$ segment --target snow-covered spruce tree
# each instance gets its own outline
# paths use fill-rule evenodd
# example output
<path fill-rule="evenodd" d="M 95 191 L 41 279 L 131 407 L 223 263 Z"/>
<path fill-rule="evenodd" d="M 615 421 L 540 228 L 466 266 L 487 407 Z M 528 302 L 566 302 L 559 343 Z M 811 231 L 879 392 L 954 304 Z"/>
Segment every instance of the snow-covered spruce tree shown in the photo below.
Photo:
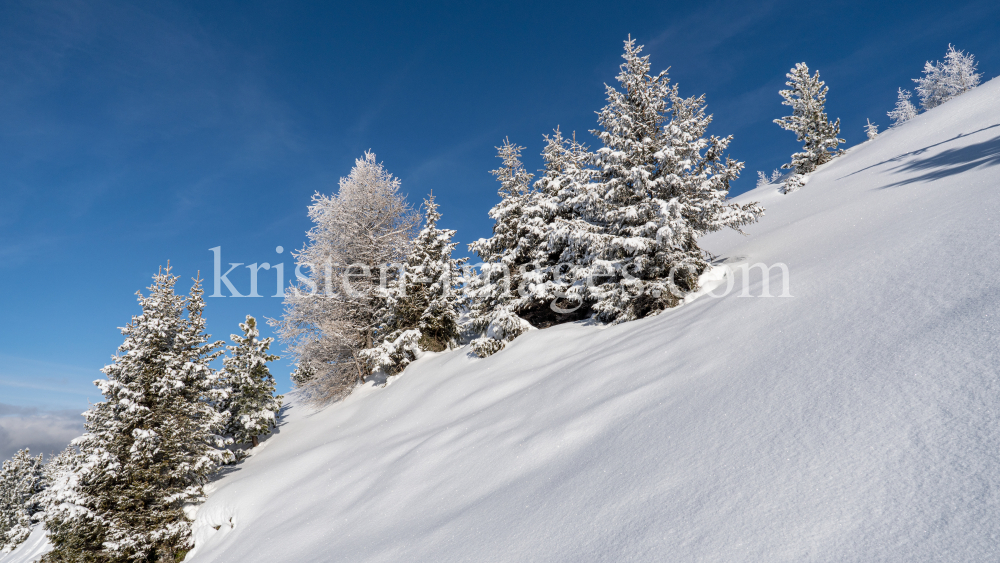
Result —
<path fill-rule="evenodd" d="M 34 525 L 44 516 L 41 501 L 43 460 L 42 456 L 32 457 L 28 449 L 22 449 L 15 454 L 12 459 L 4 461 L 0 473 L 0 554 L 11 551 L 27 539 Z"/>
<path fill-rule="evenodd" d="M 107 561 L 101 550 L 101 538 L 103 528 L 95 522 L 94 513 L 85 508 L 82 478 L 90 467 L 84 467 L 85 457 L 80 454 L 75 446 L 70 445 L 43 467 L 43 491 L 41 495 L 41 502 L 44 512 L 44 523 L 49 540 L 56 546 L 62 546 L 44 557 L 42 561 Z"/>
<path fill-rule="evenodd" d="M 387 171 L 370 151 L 355 163 L 348 177 L 341 179 L 338 193 L 331 196 L 315 194 L 308 215 L 316 224 L 307 234 L 310 242 L 295 256 L 299 265 L 309 267 L 309 280 L 300 279 L 297 287 L 286 292 L 285 311 L 282 319 L 273 322 L 297 365 L 306 366 L 315 374 L 301 386 L 314 400 L 333 400 L 347 395 L 368 376 L 367 365 L 358 355 L 360 351 L 373 347 L 376 330 L 386 311 L 387 303 L 380 288 L 393 281 L 406 257 L 419 219 L 400 192 L 400 182 Z"/>
<path fill-rule="evenodd" d="M 874 140 L 878 135 L 878 128 L 877 124 L 870 123 L 870 119 L 866 119 L 867 123 L 865 127 L 865 130 L 868 140 Z"/>
<path fill-rule="evenodd" d="M 972 54 L 967 54 L 949 44 L 944 63 L 926 61 L 923 72 L 924 76 L 913 81 L 918 84 L 915 89 L 921 100 L 922 107 L 929 110 L 979 85 L 982 75 L 976 72 L 977 64 Z"/>
<path fill-rule="evenodd" d="M 505 291 L 503 309 L 488 309 L 492 324 L 481 322 L 479 328 L 487 334 L 473 343 L 473 349 L 482 355 L 490 355 L 526 329 L 522 320 L 538 328 L 584 318 L 590 314 L 590 304 L 586 299 L 585 285 L 572 281 L 589 247 L 584 243 L 595 230 L 594 226 L 582 220 L 577 206 L 588 201 L 586 192 L 596 170 L 589 166 L 594 156 L 574 137 L 567 140 L 557 128 L 552 135 L 543 136 L 547 144 L 542 153 L 545 166 L 539 179 L 531 184 L 531 175 L 524 172 L 519 159 L 521 147 L 506 146 L 498 148 L 505 165 L 493 172 L 501 182 L 501 201 L 492 212 L 497 222 L 494 236 L 470 245 L 486 262 L 482 272 L 492 269 L 492 287 L 486 288 L 488 299 L 474 299 L 474 313 L 482 303 L 497 299 L 499 293 Z M 485 275 L 471 281 L 470 293 L 477 293 L 479 285 L 491 279 Z M 509 280 L 509 290 L 503 280 Z"/>
<path fill-rule="evenodd" d="M 557 127 L 551 136 L 545 135 L 546 145 L 542 153 L 544 164 L 541 177 L 535 182 L 529 203 L 525 208 L 522 224 L 527 234 L 519 239 L 520 255 L 528 257 L 528 263 L 519 268 L 515 309 L 520 316 L 538 328 L 585 318 L 591 313 L 591 303 L 588 299 L 586 284 L 580 282 L 586 275 L 578 270 L 587 267 L 594 237 L 599 228 L 583 219 L 588 205 L 593 199 L 590 193 L 591 184 L 598 171 L 590 165 L 594 160 L 594 155 L 574 137 L 565 140 Z"/>
<path fill-rule="evenodd" d="M 899 88 L 897 102 L 894 109 L 886 114 L 891 120 L 891 127 L 895 127 L 917 116 L 918 112 L 917 108 L 910 101 L 912 94 L 910 91 Z"/>
<path fill-rule="evenodd" d="M 520 239 L 527 235 L 523 220 L 525 209 L 532 201 L 531 174 L 526 172 L 520 160 L 522 148 L 505 139 L 503 145 L 496 148 L 503 163 L 501 167 L 492 171 L 500 183 L 499 194 L 502 200 L 490 210 L 489 215 L 494 220 L 493 237 L 469 243 L 469 249 L 477 253 L 483 261 L 478 275 L 469 279 L 465 291 L 470 303 L 470 315 L 474 328 L 483 335 L 472 342 L 472 350 L 481 357 L 486 357 L 500 350 L 509 342 L 530 328 L 529 323 L 517 315 L 515 290 L 520 281 L 518 276 L 521 266 L 531 263 L 531 256 L 524 244 L 519 244 Z"/>
<path fill-rule="evenodd" d="M 696 245 L 698 236 L 727 227 L 738 229 L 757 220 L 764 210 L 755 202 L 741 206 L 726 201 L 730 181 L 736 178 L 744 165 L 722 155 L 732 138 L 704 137 L 712 116 L 706 114 L 704 96 L 681 98 L 670 83 L 666 71 L 651 76 L 648 56 L 640 56 L 641 48 L 631 39 L 625 42 L 624 62 L 617 77 L 621 90 L 606 86 L 608 103 L 599 114 L 600 130 L 591 131 L 603 142 L 595 154 L 596 177 L 574 204 L 576 211 L 595 228 L 586 235 L 586 251 L 578 253 L 586 263 L 575 271 L 576 282 L 601 281 L 590 286 L 588 298 L 599 321 L 620 322 L 641 318 L 675 305 L 683 292 L 694 290 L 701 272 L 707 267 L 706 254 Z"/>
<path fill-rule="evenodd" d="M 75 446 L 69 445 L 61 453 L 53 457 L 42 467 L 42 491 L 40 495 L 40 503 L 44 520 L 49 523 L 62 505 L 72 508 L 76 503 L 68 498 L 73 495 L 76 488 L 75 475 L 80 466 L 81 457 Z"/>
<path fill-rule="evenodd" d="M 781 104 L 792 107 L 792 115 L 773 120 L 779 126 L 796 134 L 798 141 L 804 143 L 801 151 L 793 154 L 791 162 L 782 167 L 795 172 L 784 185 L 785 194 L 793 191 L 805 183 L 802 177 L 812 173 L 816 167 L 830 161 L 844 151 L 836 149 L 845 140 L 837 138 L 840 132 L 840 120 L 830 122 L 825 111 L 826 96 L 829 89 L 821 79 L 818 70 L 812 77 L 806 63 L 799 63 L 787 74 L 788 80 L 786 84 L 791 88 L 778 92 L 785 99 Z"/>
<path fill-rule="evenodd" d="M 86 412 L 85 434 L 73 442 L 80 450 L 79 466 L 69 472 L 73 490 L 65 493 L 66 501 L 45 520 L 54 548 L 44 561 L 176 561 L 191 547 L 191 524 L 184 512 L 185 506 L 203 501 L 203 485 L 217 466 L 231 457 L 220 434 L 224 420 L 212 405 L 220 399 L 210 362 L 219 357 L 221 342 L 209 343 L 202 314 L 204 305 L 200 280 L 196 280 L 187 299 L 174 293 L 176 279 L 168 268 L 156 274 L 148 296 L 137 294 L 143 312 L 122 329 L 125 339 L 113 361 L 102 370 L 107 378 L 96 382 L 105 398 Z"/>
<path fill-rule="evenodd" d="M 218 406 L 226 421 L 223 434 L 232 437 L 236 444 L 250 443 L 255 448 L 259 443 L 259 436 L 269 434 L 276 423 L 281 406 L 282 396 L 275 396 L 276 383 L 266 364 L 278 360 L 279 356 L 268 353 L 273 338 L 260 339 L 256 321 L 253 316 L 247 315 L 246 322 L 239 325 L 244 335 L 232 334 L 231 339 L 234 345 L 227 347 L 228 353 L 224 360 L 224 368 L 219 374 L 219 384 L 223 397 Z"/>
<path fill-rule="evenodd" d="M 99 476 L 93 464 L 94 459 L 83 455 L 72 444 L 44 467 L 44 489 L 42 495 L 42 503 L 45 515 L 44 523 L 49 540 L 55 548 L 40 560 L 44 563 L 106 562 L 110 560 L 103 551 L 105 528 L 93 510 L 86 507 L 95 501 L 88 493 L 92 490 L 87 486 Z"/>
<path fill-rule="evenodd" d="M 360 352 L 371 371 L 380 370 L 390 375 L 400 372 L 414 359 L 419 351 L 442 351 L 455 345 L 459 336 L 458 323 L 464 299 L 460 290 L 461 268 L 466 259 L 454 259 L 450 257 L 457 244 L 451 241 L 456 231 L 439 229 L 437 223 L 441 216 L 432 194 L 424 201 L 425 224 L 413 242 L 412 248 L 401 276 L 384 291 L 388 305 L 385 316 L 377 331 L 378 346 Z"/>

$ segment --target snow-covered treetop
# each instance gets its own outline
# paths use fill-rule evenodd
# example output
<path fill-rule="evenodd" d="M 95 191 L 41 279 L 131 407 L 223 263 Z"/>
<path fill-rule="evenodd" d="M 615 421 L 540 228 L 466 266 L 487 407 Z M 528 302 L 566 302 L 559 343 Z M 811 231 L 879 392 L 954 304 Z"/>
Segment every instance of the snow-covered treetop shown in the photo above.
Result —
<path fill-rule="evenodd" d="M 971 53 L 966 53 L 949 44 L 944 62 L 926 62 L 923 72 L 924 76 L 913 80 L 917 83 L 916 91 L 921 100 L 921 105 L 926 109 L 931 109 L 979 85 L 982 75 L 976 72 L 978 64 Z"/>

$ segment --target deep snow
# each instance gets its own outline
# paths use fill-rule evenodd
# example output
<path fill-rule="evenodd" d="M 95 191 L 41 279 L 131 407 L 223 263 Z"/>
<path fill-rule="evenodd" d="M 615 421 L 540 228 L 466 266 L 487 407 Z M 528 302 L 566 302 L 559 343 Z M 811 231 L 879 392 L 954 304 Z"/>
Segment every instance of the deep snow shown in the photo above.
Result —
<path fill-rule="evenodd" d="M 1000 180 L 1000 81 L 995 80 L 856 148 L 816 172 L 801 191 L 781 196 L 772 185 L 737 198 L 762 201 L 768 213 L 747 237 L 722 232 L 702 240 L 725 264 L 785 262 L 791 273 L 790 298 L 739 297 L 743 274 L 734 270 L 735 290 L 719 300 L 704 296 L 657 317 L 613 327 L 567 325 L 530 332 L 493 357 L 477 360 L 463 350 L 423 357 L 383 388 L 366 385 L 345 401 L 317 411 L 293 400 L 280 429 L 253 456 L 221 478 L 197 516 L 194 562 L 293 561 L 568 561 L 1000 561 L 1000 323 Z M 779 271 L 772 271 L 771 293 L 780 294 Z M 750 292 L 761 295 L 760 274 L 754 272 Z M 17 551 L 0 562 L 26 561 Z"/>

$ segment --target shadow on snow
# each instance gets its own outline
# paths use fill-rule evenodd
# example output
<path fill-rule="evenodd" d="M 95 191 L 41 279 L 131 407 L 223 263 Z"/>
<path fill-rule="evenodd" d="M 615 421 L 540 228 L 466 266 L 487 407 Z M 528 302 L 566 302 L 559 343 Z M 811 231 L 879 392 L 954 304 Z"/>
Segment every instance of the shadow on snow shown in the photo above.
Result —
<path fill-rule="evenodd" d="M 933 157 L 911 162 L 893 169 L 898 172 L 921 170 L 958 164 L 968 164 L 973 161 L 979 160 L 978 154 L 989 153 L 995 161 L 997 143 L 999 138 L 995 138 L 989 141 L 956 149 L 951 149 Z M 1000 127 L 999 123 L 967 133 L 963 133 L 946 140 L 932 144 L 917 150 L 901 154 L 894 157 L 860 169 L 837 179 L 839 180 L 887 164 L 900 162 L 909 157 L 922 155 L 934 147 L 941 146 L 992 128 Z M 887 187 L 912 183 L 917 181 L 937 179 L 943 177 L 985 164 L 990 166 L 996 163 L 992 162 L 979 162 L 970 166 L 935 176 L 926 175 L 893 184 Z"/>
<path fill-rule="evenodd" d="M 966 146 L 947 150 L 927 158 L 917 159 L 893 168 L 894 173 L 924 173 L 884 186 L 885 188 L 901 186 L 919 182 L 935 181 L 979 167 L 987 167 L 1000 165 L 1000 135 L 989 140 Z"/>

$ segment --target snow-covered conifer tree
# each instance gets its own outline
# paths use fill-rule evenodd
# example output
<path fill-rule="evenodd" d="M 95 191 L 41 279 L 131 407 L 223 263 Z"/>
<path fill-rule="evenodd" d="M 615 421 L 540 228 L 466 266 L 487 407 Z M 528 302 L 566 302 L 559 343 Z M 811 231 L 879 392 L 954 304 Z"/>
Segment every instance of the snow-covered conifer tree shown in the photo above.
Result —
<path fill-rule="evenodd" d="M 587 276 L 580 269 L 586 270 L 597 227 L 583 219 L 593 201 L 592 182 L 598 173 L 591 165 L 595 156 L 574 137 L 565 140 L 557 127 L 552 135 L 545 135 L 546 145 L 542 153 L 545 167 L 540 178 L 536 181 L 522 221 L 526 235 L 520 238 L 521 252 L 529 259 L 520 267 L 515 309 L 519 316 L 539 328 L 587 317 L 592 312 L 586 285 L 579 280 Z"/>
<path fill-rule="evenodd" d="M 597 319 L 608 322 L 621 322 L 646 316 L 675 305 L 683 292 L 693 290 L 707 262 L 696 241 L 700 235 L 727 227 L 738 229 L 755 221 L 763 211 L 755 202 L 741 206 L 727 202 L 730 181 L 737 178 L 744 164 L 723 156 L 731 138 L 704 137 L 712 116 L 706 114 L 704 96 L 680 98 L 676 85 L 670 85 L 666 71 L 651 76 L 649 56 L 640 56 L 641 48 L 631 39 L 625 42 L 624 62 L 617 77 L 622 90 L 606 86 L 608 103 L 599 114 L 600 130 L 593 131 L 603 143 L 595 154 L 596 178 L 576 205 L 583 218 L 595 228 L 588 236 L 587 268 L 577 269 L 578 281 L 601 280 L 588 291 Z"/>
<path fill-rule="evenodd" d="M 456 231 L 437 228 L 437 223 L 441 216 L 432 194 L 424 202 L 425 224 L 415 239 L 401 276 L 386 289 L 387 308 L 386 315 L 377 331 L 378 345 L 360 353 L 372 370 L 381 370 L 390 375 L 400 372 L 422 351 L 442 351 L 456 344 L 458 337 L 458 322 L 464 299 L 458 287 L 461 280 L 461 267 L 465 260 L 450 258 L 457 243 L 451 242 Z"/>
<path fill-rule="evenodd" d="M 565 139 L 557 127 L 552 135 L 545 135 L 546 145 L 542 153 L 545 166 L 539 179 L 531 184 L 531 175 L 524 172 L 519 159 L 521 148 L 508 144 L 498 149 L 505 165 L 493 172 L 501 183 L 501 202 L 491 212 L 497 220 L 494 237 L 469 245 L 488 262 L 482 272 L 492 269 L 492 287 L 485 288 L 490 299 L 474 299 L 473 317 L 481 304 L 502 294 L 503 307 L 489 309 L 492 325 L 481 321 L 480 329 L 488 334 L 473 343 L 473 350 L 487 356 L 528 328 L 521 320 L 539 328 L 586 317 L 590 313 L 585 284 L 574 283 L 577 270 L 586 260 L 587 242 L 596 229 L 581 218 L 581 212 L 590 200 L 589 184 L 597 172 L 590 166 L 593 156 L 576 138 Z M 485 275 L 472 280 L 470 293 L 482 292 L 478 287 L 490 277 Z M 509 280 L 509 291 L 503 281 Z"/>
<path fill-rule="evenodd" d="M 394 295 L 396 302 L 418 315 L 416 326 L 421 332 L 419 343 L 423 350 L 440 351 L 455 345 L 458 337 L 458 320 L 465 300 L 459 289 L 461 281 L 461 268 L 467 260 L 451 258 L 457 243 L 452 242 L 455 230 L 437 228 L 437 223 L 441 216 L 432 194 L 424 201 L 425 213 L 425 224 L 413 243 L 403 278 L 397 287 L 406 289 L 405 294 Z"/>
<path fill-rule="evenodd" d="M 93 505 L 92 488 L 87 486 L 96 481 L 101 476 L 94 464 L 95 459 L 81 454 L 75 446 L 71 445 L 44 466 L 44 489 L 41 495 L 44 512 L 44 523 L 49 540 L 55 548 L 42 558 L 42 563 L 104 562 L 109 559 L 102 550 L 105 527 L 95 512 L 86 506 Z"/>
<path fill-rule="evenodd" d="M 23 449 L 15 453 L 12 459 L 4 461 L 0 473 L 0 554 L 10 552 L 26 539 L 34 525 L 44 516 L 41 502 L 43 461 L 42 456 L 32 457 L 28 449 Z"/>
<path fill-rule="evenodd" d="M 256 321 L 253 316 L 247 315 L 246 322 L 239 325 L 244 335 L 231 334 L 234 345 L 227 347 L 228 353 L 224 361 L 224 370 L 219 373 L 219 383 L 224 396 L 218 407 L 226 419 L 224 434 L 231 436 L 237 444 L 251 443 L 254 448 L 259 444 L 259 436 L 269 434 L 277 422 L 277 417 L 281 407 L 282 396 L 275 396 L 276 383 L 266 364 L 280 358 L 268 352 L 273 338 L 260 339 Z"/>
<path fill-rule="evenodd" d="M 400 182 L 387 171 L 371 152 L 365 152 L 346 178 L 341 178 L 338 192 L 331 196 L 315 194 L 308 215 L 316 224 L 307 234 L 310 242 L 295 256 L 299 265 L 309 267 L 309 280 L 300 280 L 298 287 L 286 292 L 284 317 L 274 323 L 297 365 L 306 366 L 316 374 L 302 385 L 315 399 L 328 400 L 343 397 L 368 375 L 367 364 L 358 355 L 360 351 L 373 347 L 376 331 L 386 312 L 387 305 L 382 287 L 391 282 L 406 258 L 419 219 L 400 192 Z"/>
<path fill-rule="evenodd" d="M 187 299 L 173 293 L 177 278 L 168 268 L 156 274 L 148 296 L 137 294 L 143 312 L 122 329 L 125 339 L 113 361 L 102 370 L 107 378 L 96 382 L 105 398 L 85 413 L 87 433 L 73 442 L 80 450 L 78 465 L 68 473 L 73 490 L 65 492 L 63 504 L 46 520 L 54 548 L 45 561 L 146 561 L 179 560 L 191 546 L 191 526 L 183 507 L 204 500 L 203 485 L 214 470 L 231 456 L 220 433 L 224 420 L 212 405 L 220 399 L 210 362 L 218 357 L 221 342 L 209 343 L 203 316 L 204 303 L 200 280 L 196 280 Z"/>
<path fill-rule="evenodd" d="M 42 491 L 39 496 L 42 510 L 39 516 L 44 523 L 49 540 L 56 546 L 65 545 L 69 542 L 75 543 L 74 550 L 58 549 L 46 555 L 42 560 L 46 562 L 59 561 L 96 561 L 105 559 L 99 557 L 101 545 L 95 534 L 99 529 L 93 521 L 93 514 L 85 508 L 79 480 L 82 458 L 75 447 L 70 445 L 44 465 L 42 475 Z M 82 549 L 88 542 L 92 550 Z"/>
<path fill-rule="evenodd" d="M 757 188 L 763 187 L 774 184 L 783 176 L 782 172 L 778 169 L 774 169 L 770 175 L 768 175 L 761 171 L 758 171 L 758 179 L 756 185 Z"/>
<path fill-rule="evenodd" d="M 921 105 L 926 109 L 931 109 L 979 85 L 982 75 L 976 72 L 977 64 L 973 55 L 954 48 L 950 43 L 944 61 L 934 63 L 927 61 L 923 70 L 924 76 L 913 81 L 918 84 L 915 89 L 921 100 Z"/>
<path fill-rule="evenodd" d="M 40 501 L 46 525 L 51 535 L 52 531 L 51 524 L 62 508 L 74 509 L 77 504 L 75 494 L 77 487 L 75 477 L 80 465 L 81 457 L 75 447 L 70 445 L 44 465 L 42 472 L 42 491 L 40 495 Z"/>
<path fill-rule="evenodd" d="M 784 99 L 782 104 L 792 107 L 792 115 L 774 120 L 779 126 L 796 134 L 798 141 L 803 143 L 802 151 L 792 154 L 792 162 L 782 167 L 793 170 L 794 174 L 785 184 L 784 193 L 789 193 L 804 183 L 802 176 L 812 173 L 816 167 L 829 161 L 843 152 L 836 147 L 845 140 L 837 138 L 840 132 L 840 119 L 833 122 L 829 121 L 825 109 L 826 96 L 829 89 L 821 79 L 818 70 L 812 77 L 806 63 L 799 63 L 786 75 L 789 79 L 786 83 L 790 88 L 779 92 Z"/>
<path fill-rule="evenodd" d="M 917 108 L 910 101 L 912 94 L 910 91 L 899 88 L 897 102 L 894 109 L 886 114 L 891 118 L 891 127 L 897 126 L 917 116 L 918 112 Z"/>
<path fill-rule="evenodd" d="M 517 316 L 515 288 L 520 284 L 519 271 L 522 265 L 530 264 L 531 257 L 526 244 L 519 244 L 520 239 L 527 234 L 523 221 L 524 212 L 531 200 L 531 174 L 526 172 L 520 160 L 522 147 L 512 144 L 506 138 L 503 145 L 497 148 L 499 157 L 503 162 L 502 166 L 492 172 L 500 183 L 499 194 L 502 200 L 490 210 L 489 215 L 495 221 L 492 237 L 472 242 L 468 247 L 482 258 L 479 275 L 469 280 L 466 291 L 471 303 L 470 314 L 474 328 L 484 335 L 472 342 L 472 350 L 483 358 L 503 348 L 505 344 L 530 328 L 529 323 Z"/>
<path fill-rule="evenodd" d="M 868 119 L 865 128 L 866 133 L 868 140 L 874 140 L 878 135 L 878 128 L 877 124 L 870 123 L 870 119 Z"/>

